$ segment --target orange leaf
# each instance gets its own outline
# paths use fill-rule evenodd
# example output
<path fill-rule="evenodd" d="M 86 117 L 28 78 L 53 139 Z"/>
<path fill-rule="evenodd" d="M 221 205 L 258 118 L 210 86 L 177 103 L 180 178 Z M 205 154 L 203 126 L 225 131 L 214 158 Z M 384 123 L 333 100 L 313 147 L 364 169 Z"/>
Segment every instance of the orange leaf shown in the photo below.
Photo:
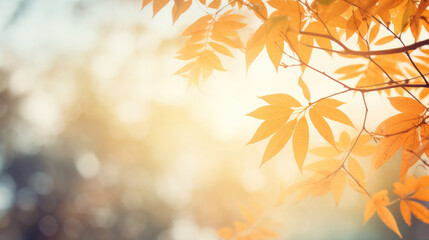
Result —
<path fill-rule="evenodd" d="M 396 38 L 393 36 L 387 36 L 385 37 L 384 37 L 380 39 L 377 41 L 376 41 L 375 45 L 381 45 L 385 44 L 394 40 Z"/>
<path fill-rule="evenodd" d="M 264 153 L 263 158 L 261 165 L 261 166 L 266 162 L 276 155 L 286 144 L 292 135 L 294 129 L 296 124 L 296 119 L 294 119 L 282 127 L 270 140 L 268 144 Z"/>
<path fill-rule="evenodd" d="M 305 117 L 301 117 L 303 118 L 300 118 L 296 126 L 296 128 L 293 137 L 293 148 L 295 159 L 300 170 L 302 173 L 302 169 L 305 158 L 308 151 L 309 135 L 308 123 Z"/>
<path fill-rule="evenodd" d="M 337 206 L 338 206 L 339 200 L 340 200 L 343 193 L 346 179 L 346 176 L 344 172 L 343 171 L 339 171 L 338 173 L 333 176 L 331 183 L 332 193 Z"/>
<path fill-rule="evenodd" d="M 342 132 L 341 132 L 339 140 L 339 146 L 344 149 L 346 149 L 350 144 L 350 137 L 348 133 L 344 131 Z"/>
<path fill-rule="evenodd" d="M 221 4 L 221 0 L 214 0 L 207 6 L 214 9 L 218 9 L 219 8 Z"/>
<path fill-rule="evenodd" d="M 381 135 L 391 135 L 404 133 L 412 129 L 417 127 L 419 123 L 420 116 L 418 115 L 411 114 L 407 113 L 400 113 L 389 118 L 380 123 L 376 129 L 375 133 Z"/>
<path fill-rule="evenodd" d="M 209 42 L 210 47 L 214 50 L 222 54 L 227 56 L 234 57 L 232 54 L 227 48 L 220 44 L 213 42 Z"/>
<path fill-rule="evenodd" d="M 168 4 L 169 0 L 153 0 L 153 17 L 164 7 Z"/>
<path fill-rule="evenodd" d="M 369 41 L 370 43 L 373 42 L 373 41 L 376 37 L 378 34 L 380 28 L 380 24 L 376 23 L 371 29 L 370 33 L 369 34 Z"/>
<path fill-rule="evenodd" d="M 415 164 L 418 160 L 420 156 L 424 153 L 423 148 L 419 151 L 418 151 L 420 143 L 419 136 L 416 130 L 411 130 L 407 135 L 407 136 L 403 144 L 402 153 L 402 159 L 400 167 L 400 180 L 402 181 L 405 177 L 407 173 L 409 168 Z M 426 145 L 428 144 L 427 142 Z"/>
<path fill-rule="evenodd" d="M 412 195 L 412 199 L 413 198 L 417 200 L 425 201 L 429 201 L 429 189 L 421 189 L 416 192 L 416 193 Z"/>
<path fill-rule="evenodd" d="M 263 106 L 248 114 L 246 115 L 259 119 L 267 120 L 280 119 L 285 119 L 285 121 L 289 118 L 293 111 L 289 108 L 281 105 L 266 105 L 268 106 Z"/>
<path fill-rule="evenodd" d="M 311 108 L 309 111 L 310 118 L 314 126 L 321 136 L 329 143 L 335 147 L 335 143 L 334 138 L 332 131 L 330 127 L 326 121 L 318 112 L 314 111 L 314 108 Z"/>
<path fill-rule="evenodd" d="M 355 188 L 358 192 L 362 192 L 366 186 L 365 185 L 365 173 L 362 167 L 359 162 L 355 159 L 351 157 L 349 157 L 347 164 L 347 168 L 349 172 L 353 177 L 353 178 L 357 180 L 361 186 L 360 187 L 357 183 L 355 187 Z"/>
<path fill-rule="evenodd" d="M 342 123 L 349 126 L 354 127 L 353 124 L 349 118 L 345 113 L 340 110 L 336 108 L 321 104 L 322 105 L 316 104 L 315 104 L 313 108 L 315 112 L 316 111 L 324 117 L 337 122 Z"/>
<path fill-rule="evenodd" d="M 152 3 L 152 0 L 144 0 L 142 1 L 142 5 L 141 9 L 145 8 L 151 1 Z"/>
<path fill-rule="evenodd" d="M 405 113 L 413 114 L 418 115 L 423 113 L 426 109 L 426 107 L 414 99 L 407 97 L 390 97 L 388 98 L 392 106 L 399 111 Z"/>
<path fill-rule="evenodd" d="M 411 224 L 411 214 L 410 209 L 408 205 L 405 200 L 401 200 L 400 203 L 400 210 L 404 220 L 407 224 L 409 227 Z"/>
<path fill-rule="evenodd" d="M 197 20 L 187 28 L 185 30 L 182 34 L 183 36 L 190 35 L 191 35 L 201 30 L 206 29 L 209 25 L 209 21 L 213 19 L 213 16 L 211 15 L 207 15 L 203 16 Z"/>
<path fill-rule="evenodd" d="M 427 224 L 429 224 L 429 210 L 423 205 L 417 202 L 413 201 L 408 201 L 408 202 L 410 209 L 414 216 L 423 222 Z"/>
<path fill-rule="evenodd" d="M 317 103 L 319 105 L 326 105 L 331 107 L 335 107 L 336 108 L 344 104 L 344 102 L 331 98 L 327 98 L 322 100 Z"/>
<path fill-rule="evenodd" d="M 258 128 L 252 138 L 247 144 L 249 144 L 257 142 L 267 138 L 273 134 L 277 131 L 283 126 L 286 121 L 287 120 L 280 120 L 276 119 L 278 120 L 268 120 L 263 122 Z"/>
<path fill-rule="evenodd" d="M 307 85 L 303 80 L 301 75 L 299 79 L 298 84 L 302 90 L 304 96 L 309 102 L 310 100 L 310 93 L 309 89 Z"/>
<path fill-rule="evenodd" d="M 376 146 L 374 145 L 360 145 L 362 146 L 357 146 L 353 149 L 352 154 L 356 155 L 357 156 L 362 156 L 364 157 L 372 155 L 376 150 Z"/>
<path fill-rule="evenodd" d="M 360 69 L 364 67 L 366 65 L 362 64 L 355 64 L 353 65 L 348 65 L 340 68 L 335 71 L 336 74 L 349 74 L 353 72 L 358 72 L 359 70 Z"/>
<path fill-rule="evenodd" d="M 269 37 L 267 42 L 266 43 L 266 50 L 270 59 L 276 70 L 277 71 L 278 71 L 278 67 L 281 61 L 283 54 L 284 42 L 282 38 L 281 39 L 278 35 L 276 36 L 271 36 Z"/>
<path fill-rule="evenodd" d="M 188 10 L 192 3 L 192 1 L 190 0 L 186 1 L 182 0 L 177 0 L 174 5 L 172 9 L 173 25 L 181 15 Z"/>
<path fill-rule="evenodd" d="M 281 105 L 287 107 L 299 107 L 301 106 L 300 102 L 291 96 L 287 94 L 270 94 L 272 95 L 268 95 L 260 97 L 259 97 L 268 103 L 274 105 Z"/>
<path fill-rule="evenodd" d="M 425 176 L 421 176 L 418 180 L 418 184 L 417 188 L 419 189 L 421 188 L 425 188 L 429 187 L 429 176 L 427 175 L 423 175 Z"/>
<path fill-rule="evenodd" d="M 327 158 L 339 156 L 338 155 L 342 153 L 338 151 L 338 150 L 331 146 L 322 146 L 324 147 L 320 147 L 314 148 L 309 150 L 309 152 L 315 155 L 322 157 L 327 157 Z"/>
<path fill-rule="evenodd" d="M 377 211 L 378 215 L 380 218 L 385 224 L 387 226 L 393 231 L 402 239 L 402 236 L 399 230 L 395 219 L 391 212 L 385 207 L 379 207 L 381 208 L 377 208 Z"/>
<path fill-rule="evenodd" d="M 246 62 L 247 70 L 251 64 L 256 58 L 260 53 L 264 47 L 267 37 L 267 29 L 266 24 L 262 24 L 256 31 L 248 41 L 246 45 L 245 54 L 246 58 Z"/>
<path fill-rule="evenodd" d="M 384 137 L 377 146 L 375 154 L 373 155 L 372 162 L 373 170 L 375 170 L 382 166 L 388 160 L 393 156 L 405 140 L 404 134 L 397 134 L 399 135 L 394 135 L 390 137 Z"/>
<path fill-rule="evenodd" d="M 311 36 L 306 35 L 302 35 L 298 46 L 297 53 L 300 59 L 304 64 L 302 65 L 301 66 L 302 71 L 304 71 L 306 66 L 304 65 L 307 64 L 308 64 L 311 57 L 312 49 L 313 48 L 309 47 L 313 45 L 313 37 Z"/>

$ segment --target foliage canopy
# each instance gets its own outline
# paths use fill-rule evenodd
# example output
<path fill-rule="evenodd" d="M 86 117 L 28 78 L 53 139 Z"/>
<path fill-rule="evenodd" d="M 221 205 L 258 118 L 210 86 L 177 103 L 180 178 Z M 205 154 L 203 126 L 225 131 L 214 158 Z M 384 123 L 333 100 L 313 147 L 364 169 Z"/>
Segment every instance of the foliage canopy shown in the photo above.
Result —
<path fill-rule="evenodd" d="M 187 39 L 184 47 L 178 51 L 178 58 L 187 63 L 175 73 L 188 79 L 189 86 L 198 86 L 216 71 L 226 71 L 221 59 L 225 57 L 234 57 L 233 52 L 243 51 L 248 69 L 264 48 L 276 70 L 296 66 L 302 68 L 298 83 L 307 102 L 301 102 L 284 92 L 260 97 L 266 104 L 247 115 L 263 121 L 249 142 L 255 143 L 270 137 L 260 165 L 270 160 L 291 142 L 295 159 L 300 171 L 310 171 L 313 175 L 287 188 L 279 199 L 280 205 L 288 195 L 296 194 L 296 202 L 310 196 L 321 196 L 331 192 L 336 203 L 340 201 L 346 182 L 359 193 L 368 196 L 363 220 L 364 224 L 376 213 L 386 226 L 402 238 L 395 219 L 389 208 L 398 203 L 402 217 L 407 224 L 411 226 L 411 215 L 429 225 L 429 211 L 424 205 L 429 199 L 429 176 L 414 177 L 407 172 L 416 163 L 428 168 L 429 144 L 429 130 L 427 100 L 429 93 L 429 83 L 427 79 L 429 72 L 429 38 L 429 0 L 276 0 L 222 0 L 205 1 L 175 0 L 172 10 L 173 23 L 194 4 L 198 5 L 206 12 L 181 34 Z M 385 164 L 402 147 L 402 158 L 398 180 L 393 185 L 397 198 L 390 201 L 387 190 L 383 189 L 375 193 L 369 193 L 366 184 L 368 174 L 361 165 L 362 157 L 372 157 L 370 175 Z M 249 208 L 242 208 L 244 222 L 236 222 L 234 229 L 227 227 L 219 229 L 218 234 L 225 239 L 270 239 L 279 237 L 276 233 L 256 219 L 262 214 Z M 398 113 L 379 123 L 376 129 L 367 128 L 368 108 L 366 97 L 370 92 L 386 96 Z M 341 86 L 343 90 L 318 99 L 311 99 L 311 84 L 307 86 L 304 71 L 315 71 L 324 78 Z M 353 91 L 362 100 L 363 122 L 362 126 L 355 126 L 350 118 L 339 107 L 345 104 L 334 97 Z M 313 51 L 324 51 L 336 60 L 353 59 L 356 63 L 340 67 L 330 74 L 314 66 L 312 56 Z M 326 146 L 309 149 L 310 123 L 326 142 Z M 248 29 L 247 24 L 256 18 L 260 23 L 248 39 L 242 39 L 241 30 Z M 339 124 L 356 130 L 357 134 L 351 136 L 346 130 L 336 137 L 331 128 L 331 124 Z M 169 0 L 153 0 L 153 16 L 168 4 Z M 316 162 L 305 164 L 308 152 L 322 159 Z M 152 0 L 143 0 L 144 9 Z M 395 43 L 400 47 L 392 47 Z"/>

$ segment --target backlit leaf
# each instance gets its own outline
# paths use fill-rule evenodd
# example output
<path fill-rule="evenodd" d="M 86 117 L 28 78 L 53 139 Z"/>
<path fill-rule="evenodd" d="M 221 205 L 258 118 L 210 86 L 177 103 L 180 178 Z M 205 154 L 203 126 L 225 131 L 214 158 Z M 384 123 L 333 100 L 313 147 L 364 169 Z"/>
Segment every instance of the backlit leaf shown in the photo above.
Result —
<path fill-rule="evenodd" d="M 405 200 L 401 200 L 400 203 L 400 211 L 404 220 L 407 224 L 409 227 L 411 224 L 411 214 L 410 209 L 408 205 Z"/>
<path fill-rule="evenodd" d="M 291 96 L 287 94 L 273 94 L 259 97 L 268 103 L 274 105 L 279 105 L 287 107 L 299 107 L 301 106 L 300 102 Z"/>
<path fill-rule="evenodd" d="M 309 111 L 310 118 L 314 126 L 321 136 L 329 143 L 334 146 L 335 146 L 334 136 L 330 127 L 324 118 L 317 112 L 312 108 Z"/>
<path fill-rule="evenodd" d="M 302 172 L 302 169 L 305 158 L 308 151 L 309 135 L 309 130 L 307 121 L 305 117 L 301 117 L 298 121 L 293 137 L 293 148 L 295 159 L 301 172 Z"/>
<path fill-rule="evenodd" d="M 404 113 L 415 114 L 417 115 L 422 113 L 426 110 L 425 106 L 418 102 L 414 99 L 407 97 L 390 97 L 388 98 L 393 107 L 399 111 Z"/>
<path fill-rule="evenodd" d="M 427 224 L 429 224 L 429 211 L 426 207 L 419 203 L 414 201 L 407 201 L 411 211 L 416 218 Z"/>
<path fill-rule="evenodd" d="M 282 127 L 270 140 L 268 144 L 264 153 L 263 158 L 261 165 L 262 165 L 276 155 L 286 144 L 292 135 L 294 129 L 297 121 L 294 119 Z"/>

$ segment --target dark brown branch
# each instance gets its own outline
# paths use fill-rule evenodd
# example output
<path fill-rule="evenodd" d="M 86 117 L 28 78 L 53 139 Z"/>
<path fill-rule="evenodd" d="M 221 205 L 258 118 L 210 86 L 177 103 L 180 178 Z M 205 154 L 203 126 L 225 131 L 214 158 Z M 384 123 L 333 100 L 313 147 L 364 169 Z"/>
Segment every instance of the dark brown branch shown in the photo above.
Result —
<path fill-rule="evenodd" d="M 424 40 L 413 44 L 402 47 L 383 50 L 363 51 L 357 51 L 350 49 L 338 40 L 328 35 L 317 33 L 310 32 L 306 31 L 300 31 L 299 33 L 301 34 L 308 35 L 325 38 L 335 42 L 336 43 L 343 48 L 343 51 L 332 50 L 323 48 L 318 48 L 320 49 L 337 53 L 345 55 L 367 56 L 378 55 L 386 55 L 400 53 L 416 49 L 426 45 L 429 45 L 429 39 Z"/>

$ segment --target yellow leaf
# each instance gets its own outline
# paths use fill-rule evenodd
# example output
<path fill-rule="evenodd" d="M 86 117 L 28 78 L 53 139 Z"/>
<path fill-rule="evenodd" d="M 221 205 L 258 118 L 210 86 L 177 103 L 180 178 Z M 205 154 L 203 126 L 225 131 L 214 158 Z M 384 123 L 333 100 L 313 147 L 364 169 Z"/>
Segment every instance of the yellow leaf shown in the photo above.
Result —
<path fill-rule="evenodd" d="M 347 164 L 347 168 L 350 173 L 353 177 L 353 178 L 357 180 L 362 187 L 365 187 L 365 173 L 362 167 L 358 161 L 355 158 L 349 157 Z"/>
<path fill-rule="evenodd" d="M 330 127 L 326 121 L 318 112 L 314 111 L 314 108 L 311 108 L 309 111 L 310 118 L 314 126 L 321 136 L 329 143 L 333 146 L 335 147 L 335 143 L 334 138 L 332 131 Z"/>
<path fill-rule="evenodd" d="M 172 9 L 173 25 L 181 15 L 188 10 L 192 3 L 192 1 L 190 0 L 186 1 L 182 0 L 176 0 L 174 5 Z"/>
<path fill-rule="evenodd" d="M 364 220 L 363 225 L 365 225 L 368 220 L 373 216 L 377 209 L 377 207 L 373 200 L 374 198 L 374 197 L 368 201 L 365 207 L 364 214 Z"/>
<path fill-rule="evenodd" d="M 423 175 L 425 176 L 421 176 L 418 180 L 418 184 L 417 188 L 419 189 L 421 188 L 425 188 L 429 187 L 429 176 L 427 175 Z"/>
<path fill-rule="evenodd" d="M 415 128 L 414 130 L 410 130 L 407 134 L 402 148 L 402 159 L 400 167 L 400 180 L 402 181 L 405 177 L 408 171 L 408 169 L 416 163 L 421 155 L 424 153 L 423 148 L 419 151 L 418 151 L 420 143 L 419 135 Z"/>
<path fill-rule="evenodd" d="M 384 207 L 389 204 L 388 191 L 386 190 L 381 190 L 372 196 L 370 200 L 369 199 L 368 204 L 371 202 L 374 206 L 375 208 L 379 208 Z M 367 220 L 370 218 L 364 218 Z M 374 211 L 373 213 L 375 213 Z M 366 222 L 365 220 L 364 222 Z"/>
<path fill-rule="evenodd" d="M 399 230 L 395 219 L 391 212 L 385 207 L 379 207 L 381 208 L 377 208 L 377 211 L 378 215 L 380 218 L 385 224 L 387 226 L 393 231 L 402 239 L 402 236 Z"/>
<path fill-rule="evenodd" d="M 399 111 L 405 113 L 413 114 L 418 115 L 423 113 L 426 109 L 426 107 L 414 99 L 407 97 L 390 97 L 388 98 L 392 106 Z"/>
<path fill-rule="evenodd" d="M 389 137 L 385 137 L 381 140 L 376 149 L 376 151 L 372 159 L 372 164 L 373 170 L 375 170 L 382 166 L 383 164 L 393 156 L 405 140 L 404 134 L 397 134 L 399 135 L 394 135 Z"/>
<path fill-rule="evenodd" d="M 260 18 L 260 19 L 264 21 L 267 20 L 267 10 L 264 3 L 263 4 L 262 0 L 249 0 L 253 7 L 252 9 L 254 10 L 256 16 Z"/>
<path fill-rule="evenodd" d="M 206 50 L 202 52 L 199 59 L 198 59 L 203 66 L 204 67 L 209 68 L 216 69 L 220 71 L 226 71 L 223 66 L 219 58 L 214 52 L 209 50 Z"/>
<path fill-rule="evenodd" d="M 371 155 L 375 152 L 377 147 L 374 145 L 365 145 L 361 146 L 357 146 L 353 149 L 352 154 L 359 156 L 366 157 Z"/>
<path fill-rule="evenodd" d="M 268 106 L 263 106 L 248 114 L 247 115 L 258 119 L 269 120 L 279 119 L 280 120 L 285 119 L 285 121 L 289 118 L 293 111 L 289 108 L 282 105 L 266 105 Z"/>
<path fill-rule="evenodd" d="M 382 45 L 390 42 L 395 39 L 395 37 L 390 35 L 385 37 L 384 37 L 380 39 L 377 41 L 376 41 L 375 45 Z"/>
<path fill-rule="evenodd" d="M 379 23 L 375 23 L 375 24 L 371 29 L 370 33 L 369 34 L 369 42 L 372 43 L 378 34 L 380 28 L 380 24 Z"/>
<path fill-rule="evenodd" d="M 144 0 L 142 1 L 142 5 L 141 9 L 145 8 L 151 1 L 152 3 L 152 0 Z"/>
<path fill-rule="evenodd" d="M 227 56 L 234 57 L 232 54 L 227 48 L 220 44 L 213 42 L 209 42 L 210 47 L 214 50 L 218 52 Z"/>
<path fill-rule="evenodd" d="M 246 45 L 245 53 L 246 59 L 246 63 L 247 69 L 248 69 L 252 62 L 253 62 L 263 49 L 266 42 L 267 35 L 267 31 L 266 24 L 262 24 L 256 31 L 248 41 Z"/>
<path fill-rule="evenodd" d="M 301 106 L 300 102 L 291 96 L 287 94 L 270 94 L 272 95 L 268 95 L 260 97 L 259 98 L 263 99 L 263 100 L 272 105 L 281 105 L 287 107 L 299 107 Z"/>
<path fill-rule="evenodd" d="M 316 104 L 313 107 L 314 111 L 318 112 L 318 113 L 324 117 L 337 122 L 342 123 L 349 126 L 354 127 L 353 124 L 347 115 L 345 114 L 340 110 L 336 108 L 321 104 L 322 105 Z"/>
<path fill-rule="evenodd" d="M 258 128 L 252 138 L 248 143 L 249 144 L 257 142 L 267 138 L 273 134 L 277 131 L 283 126 L 286 121 L 287 120 L 280 119 L 276 119 L 274 120 L 268 120 L 263 122 Z"/>
<path fill-rule="evenodd" d="M 304 64 L 302 65 L 301 66 L 302 71 L 304 71 L 306 66 L 304 65 L 307 64 L 308 64 L 311 57 L 311 55 L 313 48 L 310 46 L 313 46 L 313 37 L 311 36 L 306 35 L 302 35 L 298 47 L 297 53 L 300 59 Z"/>
<path fill-rule="evenodd" d="M 299 85 L 303 92 L 304 97 L 309 101 L 312 101 L 310 100 L 311 96 L 310 98 L 310 93 L 309 89 L 307 85 L 303 80 L 301 75 L 299 79 L 298 84 Z"/>
<path fill-rule="evenodd" d="M 336 74 L 348 74 L 356 72 L 360 72 L 358 71 L 366 65 L 362 64 L 354 64 L 352 65 L 348 65 L 340 68 L 335 71 Z"/>
<path fill-rule="evenodd" d="M 317 103 L 319 105 L 326 105 L 331 107 L 335 107 L 336 108 L 344 104 L 344 102 L 331 98 L 326 98 L 322 100 Z"/>
<path fill-rule="evenodd" d="M 400 209 L 402 216 L 404 220 L 407 224 L 409 227 L 411 224 L 411 214 L 410 209 L 408 205 L 405 200 L 401 200 L 400 203 Z"/>
<path fill-rule="evenodd" d="M 164 7 L 168 4 L 169 0 L 153 0 L 153 17 Z"/>
<path fill-rule="evenodd" d="M 294 119 L 282 127 L 270 140 L 268 144 L 264 153 L 263 158 L 261 165 L 261 166 L 266 162 L 276 155 L 286 144 L 292 135 L 294 129 L 297 121 Z"/>
<path fill-rule="evenodd" d="M 348 133 L 344 131 L 342 131 L 340 135 L 339 142 L 339 147 L 343 148 L 341 149 L 346 149 L 350 144 L 350 137 Z"/>
<path fill-rule="evenodd" d="M 372 138 L 372 136 L 367 134 L 361 134 L 359 137 L 359 138 L 356 143 L 357 146 L 362 146 L 368 143 Z M 356 137 L 354 137 L 352 141 L 353 142 L 357 141 L 356 140 Z"/>
<path fill-rule="evenodd" d="M 429 201 L 429 189 L 421 189 L 417 191 L 416 192 L 416 193 L 412 195 L 412 199 L 413 198 L 417 200 L 425 201 Z"/>
<path fill-rule="evenodd" d="M 308 151 L 309 135 L 308 123 L 305 117 L 301 117 L 298 121 L 293 137 L 293 150 L 295 158 L 295 159 L 300 170 L 302 173 L 302 169 L 305 158 Z"/>
<path fill-rule="evenodd" d="M 186 29 L 185 30 L 182 34 L 183 36 L 190 35 L 207 28 L 209 25 L 209 21 L 213 19 L 212 15 L 205 15 L 197 20 Z"/>
<path fill-rule="evenodd" d="M 331 146 L 322 146 L 324 147 L 319 147 L 311 149 L 310 150 L 309 152 L 313 154 L 321 157 L 325 157 L 329 158 L 338 156 L 338 155 L 342 153 L 340 152 L 333 147 Z"/>
<path fill-rule="evenodd" d="M 337 172 L 332 179 L 331 183 L 332 193 L 337 206 L 338 206 L 339 200 L 340 200 L 343 193 L 346 180 L 346 174 L 342 171 Z"/>
<path fill-rule="evenodd" d="M 419 123 L 419 121 L 421 117 L 418 115 L 411 114 L 407 113 L 402 113 L 395 115 L 385 120 L 376 127 L 375 133 L 379 135 L 397 135 L 408 132 L 410 130 L 417 127 Z"/>
<path fill-rule="evenodd" d="M 266 43 L 266 50 L 270 59 L 276 70 L 277 71 L 278 71 L 278 67 L 281 61 L 283 55 L 284 41 L 279 37 L 277 37 L 273 36 L 269 37 L 267 42 Z"/>
<path fill-rule="evenodd" d="M 414 201 L 407 201 L 409 205 L 411 211 L 416 218 L 427 224 L 429 224 L 429 211 L 426 207 L 419 203 Z"/>
<path fill-rule="evenodd" d="M 221 4 L 221 0 L 214 0 L 207 6 L 214 9 L 218 9 L 219 8 Z"/>

